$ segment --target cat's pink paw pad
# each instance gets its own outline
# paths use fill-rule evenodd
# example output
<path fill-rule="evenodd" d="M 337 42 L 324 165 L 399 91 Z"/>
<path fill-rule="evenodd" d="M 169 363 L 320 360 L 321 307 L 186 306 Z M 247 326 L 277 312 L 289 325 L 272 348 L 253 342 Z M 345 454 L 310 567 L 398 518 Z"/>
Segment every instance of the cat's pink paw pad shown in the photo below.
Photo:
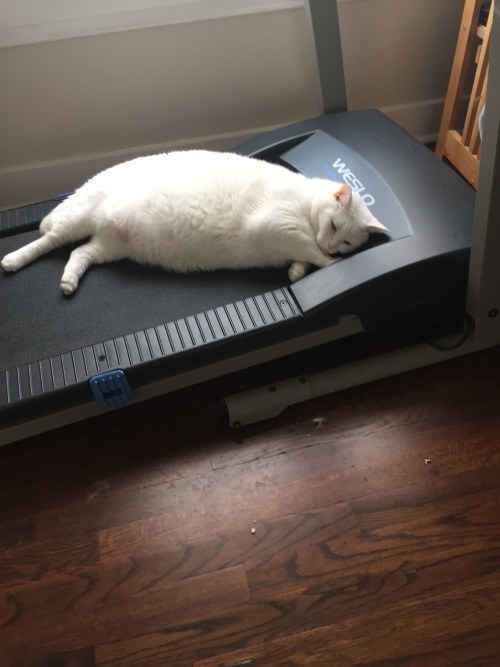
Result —
<path fill-rule="evenodd" d="M 3 270 L 7 272 L 11 272 L 15 271 L 20 268 L 20 264 L 14 253 L 9 253 L 2 259 L 1 264 Z"/>
<path fill-rule="evenodd" d="M 77 282 L 71 279 L 62 279 L 60 283 L 60 288 L 63 294 L 67 296 L 68 296 L 74 293 L 77 287 Z"/>

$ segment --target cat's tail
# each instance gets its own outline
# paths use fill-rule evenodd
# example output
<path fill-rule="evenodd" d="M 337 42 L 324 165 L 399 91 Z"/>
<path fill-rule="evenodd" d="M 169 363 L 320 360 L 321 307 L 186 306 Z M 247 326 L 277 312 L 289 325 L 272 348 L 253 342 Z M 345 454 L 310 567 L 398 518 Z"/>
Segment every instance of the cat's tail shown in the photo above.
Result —
<path fill-rule="evenodd" d="M 17 271 L 53 249 L 89 236 L 94 232 L 94 222 L 91 214 L 97 202 L 93 199 L 76 192 L 58 205 L 43 219 L 40 225 L 41 237 L 17 250 L 6 255 L 1 262 L 2 268 L 6 271 Z"/>
<path fill-rule="evenodd" d="M 90 235 L 93 231 L 93 224 L 92 213 L 97 204 L 102 199 L 98 192 L 91 196 L 86 188 L 82 188 L 69 196 L 44 217 L 40 224 L 39 229 L 42 234 L 53 232 L 60 236 L 65 238 L 64 243 L 77 240 Z"/>
<path fill-rule="evenodd" d="M 40 224 L 39 229 L 42 235 L 48 232 L 52 229 L 54 223 L 50 212 L 48 215 L 44 217 Z"/>

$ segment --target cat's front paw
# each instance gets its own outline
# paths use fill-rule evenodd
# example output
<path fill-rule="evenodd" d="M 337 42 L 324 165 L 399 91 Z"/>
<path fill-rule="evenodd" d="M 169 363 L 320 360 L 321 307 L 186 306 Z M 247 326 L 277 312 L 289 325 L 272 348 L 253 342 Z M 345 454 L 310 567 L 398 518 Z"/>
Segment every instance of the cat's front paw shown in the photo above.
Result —
<path fill-rule="evenodd" d="M 21 266 L 19 259 L 16 252 L 12 252 L 3 257 L 1 264 L 2 269 L 7 272 L 13 272 L 18 270 Z"/>
<path fill-rule="evenodd" d="M 294 282 L 302 278 L 306 275 L 307 271 L 307 266 L 302 262 L 293 262 L 289 268 L 288 275 L 291 282 Z"/>
<path fill-rule="evenodd" d="M 60 289 L 65 296 L 68 296 L 74 293 L 78 285 L 77 281 L 73 279 L 69 278 L 62 278 L 60 284 Z"/>

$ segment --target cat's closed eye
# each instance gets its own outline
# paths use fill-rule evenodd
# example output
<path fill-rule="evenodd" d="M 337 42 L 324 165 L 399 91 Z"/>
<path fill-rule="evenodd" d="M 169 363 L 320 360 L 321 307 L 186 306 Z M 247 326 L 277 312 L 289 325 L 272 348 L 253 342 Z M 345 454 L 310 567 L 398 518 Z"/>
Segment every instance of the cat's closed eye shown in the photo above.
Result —
<path fill-rule="evenodd" d="M 352 242 L 350 242 L 346 240 L 344 240 L 343 243 L 349 246 L 353 245 L 350 243 Z"/>
<path fill-rule="evenodd" d="M 332 219 L 331 224 L 332 231 L 336 232 L 337 230 L 337 228 L 333 220 Z"/>

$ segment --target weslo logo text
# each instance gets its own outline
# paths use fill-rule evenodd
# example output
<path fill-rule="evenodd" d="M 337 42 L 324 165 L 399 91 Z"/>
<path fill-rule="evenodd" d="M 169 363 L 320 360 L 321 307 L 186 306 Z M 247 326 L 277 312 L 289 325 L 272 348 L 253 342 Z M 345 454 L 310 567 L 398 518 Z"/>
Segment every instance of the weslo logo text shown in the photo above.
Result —
<path fill-rule="evenodd" d="M 366 206 L 372 206 L 375 202 L 375 198 L 370 194 L 366 192 L 366 186 L 360 181 L 346 164 L 342 162 L 341 158 L 337 158 L 333 164 L 332 162 L 332 166 L 342 177 L 343 181 L 351 187 L 353 191 L 359 193 Z"/>

